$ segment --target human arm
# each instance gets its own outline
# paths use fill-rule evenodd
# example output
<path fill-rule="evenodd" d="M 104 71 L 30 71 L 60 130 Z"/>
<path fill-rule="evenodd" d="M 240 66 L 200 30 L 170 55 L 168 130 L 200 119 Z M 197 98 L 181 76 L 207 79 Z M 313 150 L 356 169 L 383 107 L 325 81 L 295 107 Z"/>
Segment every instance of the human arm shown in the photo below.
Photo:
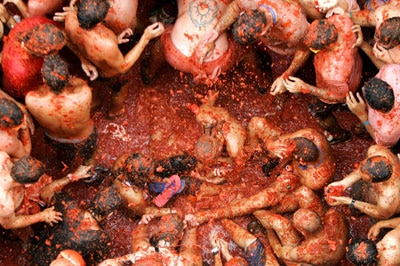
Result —
<path fill-rule="evenodd" d="M 368 57 L 375 66 L 379 69 L 385 64 L 384 62 L 376 57 L 373 51 L 373 47 L 367 42 L 364 40 L 362 30 L 360 25 L 353 25 L 353 28 L 352 26 L 353 31 L 357 36 L 357 40 L 353 47 L 359 47 Z"/>
<path fill-rule="evenodd" d="M 68 175 L 64 177 L 54 181 L 50 183 L 41 189 L 40 194 L 40 198 L 47 203 L 51 203 L 50 202 L 55 193 L 62 190 L 66 185 L 84 178 L 90 177 L 91 173 L 88 173 L 92 166 L 83 166 L 83 165 L 78 167 L 76 171 L 72 174 L 68 174 Z"/>
<path fill-rule="evenodd" d="M 54 210 L 54 207 L 50 207 L 38 213 L 30 215 L 17 215 L 13 212 L 9 217 L 0 217 L 0 224 L 6 229 L 11 229 L 24 228 L 36 223 L 41 222 L 46 222 L 52 226 L 62 220 L 62 214 Z"/>
<path fill-rule="evenodd" d="M 6 4 L 4 3 L 2 4 L 0 4 L 0 19 L 2 23 L 7 25 L 9 29 L 12 29 L 17 23 L 14 18 L 14 17 L 10 15 L 8 11 L 4 5 Z"/>
<path fill-rule="evenodd" d="M 156 22 L 147 27 L 144 32 L 139 41 L 124 57 L 124 59 L 122 63 L 119 67 L 119 72 L 122 73 L 126 73 L 136 62 L 150 41 L 151 40 L 161 35 L 164 31 L 164 27 L 162 23 L 158 22 Z"/>
<path fill-rule="evenodd" d="M 303 48 L 301 48 L 297 50 L 291 63 L 287 70 L 280 76 L 275 80 L 271 86 L 271 95 L 275 95 L 283 93 L 287 90 L 287 88 L 284 84 L 284 81 L 288 79 L 288 77 L 293 76 L 305 63 L 309 57 L 311 53 L 309 49 L 306 49 L 302 47 Z"/>
<path fill-rule="evenodd" d="M 391 219 L 379 221 L 370 227 L 368 234 L 368 238 L 374 241 L 375 241 L 379 233 L 382 228 L 394 228 L 399 227 L 400 223 L 400 217 L 396 217 Z"/>
<path fill-rule="evenodd" d="M 348 204 L 352 203 L 350 198 L 350 203 L 347 197 L 338 197 L 343 194 L 346 189 L 361 179 L 361 176 L 358 169 L 357 169 L 341 180 L 339 181 L 334 182 L 325 187 L 325 198 L 328 204 L 332 206 L 335 206 L 344 204 Z"/>
<path fill-rule="evenodd" d="M 130 41 L 128 37 L 132 35 L 133 35 L 133 30 L 130 28 L 128 28 L 123 31 L 123 32 L 118 35 L 118 44 L 121 44 L 126 43 Z"/>
<path fill-rule="evenodd" d="M 356 12 L 345 12 L 345 16 L 346 15 L 352 19 L 353 23 L 359 25 L 363 27 L 375 27 L 376 23 L 375 16 L 375 10 L 364 9 Z"/>
<path fill-rule="evenodd" d="M 388 49 L 386 49 L 378 43 L 375 43 L 375 44 L 372 49 L 373 55 L 378 59 L 375 59 L 380 61 L 378 62 L 383 62 L 380 64 L 382 64 L 381 66 L 385 64 L 389 64 L 400 63 L 400 61 L 397 61 L 396 63 L 396 58 L 392 58 L 392 54 L 390 53 Z M 375 64 L 374 61 L 373 63 Z"/>
<path fill-rule="evenodd" d="M 3 3 L 3 5 L 6 5 L 7 3 L 11 3 L 15 5 L 21 14 L 23 18 L 26 18 L 30 16 L 27 4 L 21 0 L 5 0 Z"/>
<path fill-rule="evenodd" d="M 356 96 L 351 92 L 350 91 L 346 97 L 346 103 L 349 109 L 353 114 L 357 116 L 359 120 L 363 123 L 366 129 L 370 135 L 374 140 L 376 139 L 374 131 L 372 127 L 369 123 L 368 120 L 368 116 L 367 107 L 364 101 L 361 96 L 357 91 Z"/>

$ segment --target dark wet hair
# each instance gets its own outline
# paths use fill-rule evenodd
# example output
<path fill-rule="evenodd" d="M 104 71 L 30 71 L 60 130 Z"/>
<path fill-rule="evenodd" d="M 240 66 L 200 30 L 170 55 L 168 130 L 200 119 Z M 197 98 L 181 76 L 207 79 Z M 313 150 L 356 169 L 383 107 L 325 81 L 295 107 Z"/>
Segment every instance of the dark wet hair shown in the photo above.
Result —
<path fill-rule="evenodd" d="M 351 262 L 353 265 L 362 266 L 371 266 L 376 265 L 378 252 L 376 246 L 376 244 L 372 241 L 368 239 L 363 240 L 359 239 L 352 239 L 350 243 L 348 245 L 346 251 L 347 249 L 346 256 L 347 260 Z"/>
<path fill-rule="evenodd" d="M 0 114 L 1 118 L 0 121 L 0 126 L 2 126 L 8 128 L 13 128 L 22 124 L 24 118 L 24 114 L 20 108 L 16 103 L 9 99 L 5 98 L 0 98 Z"/>
<path fill-rule="evenodd" d="M 169 177 L 172 175 L 180 173 L 187 172 L 192 170 L 196 167 L 197 163 L 197 158 L 193 156 L 191 156 L 187 154 L 181 154 L 183 155 L 178 155 L 170 157 L 166 159 L 157 160 L 155 163 L 154 172 L 155 175 L 162 177 Z"/>
<path fill-rule="evenodd" d="M 172 214 L 163 215 L 158 223 L 158 226 L 154 229 L 153 234 L 151 238 L 151 241 L 152 245 L 157 245 L 157 243 L 161 240 L 163 240 L 170 243 L 174 243 L 177 240 L 181 240 L 178 238 L 182 237 L 182 233 L 184 229 L 184 223 L 182 218 L 179 214 L 175 213 L 170 213 Z"/>
<path fill-rule="evenodd" d="M 306 138 L 302 137 L 296 137 L 294 139 L 296 143 L 296 149 L 294 150 L 293 155 L 296 160 L 300 160 L 300 159 L 305 162 L 312 162 L 317 160 L 319 155 L 319 152 L 317 146 L 310 140 Z"/>
<path fill-rule="evenodd" d="M 313 49 L 320 50 L 324 48 L 330 44 L 336 41 L 338 37 L 338 33 L 336 28 L 334 24 L 330 23 L 325 19 L 320 19 L 318 20 L 314 20 L 309 26 L 306 34 L 303 41 L 306 46 Z"/>
<path fill-rule="evenodd" d="M 391 164 L 389 163 L 388 159 L 382 156 L 374 156 L 369 158 L 362 164 L 361 168 L 361 172 L 362 172 L 369 175 L 372 179 L 373 183 L 385 181 L 389 179 L 392 176 L 393 172 L 393 168 Z"/>
<path fill-rule="evenodd" d="M 22 32 L 17 36 L 17 40 L 24 43 L 24 45 L 28 50 L 37 55 L 42 56 L 58 52 L 60 50 L 65 46 L 67 41 L 64 31 L 59 28 L 53 24 L 49 23 L 45 23 L 38 25 L 29 30 Z"/>
<path fill-rule="evenodd" d="M 31 184 L 37 182 L 40 178 L 45 172 L 45 167 L 43 163 L 39 160 L 38 160 L 31 156 L 24 156 L 15 162 L 11 170 L 10 176 L 17 182 L 23 184 Z"/>
<path fill-rule="evenodd" d="M 41 69 L 41 72 L 46 84 L 50 87 L 51 91 L 57 94 L 61 93 L 63 89 L 67 86 L 69 79 L 69 75 L 68 66 L 66 62 L 57 54 L 53 54 L 45 57 L 44 62 Z"/>
<path fill-rule="evenodd" d="M 263 31 L 267 23 L 267 19 L 263 11 L 256 9 L 252 10 L 246 12 L 239 16 L 233 25 L 232 31 L 235 41 L 241 44 L 249 44 L 255 42 Z"/>
<path fill-rule="evenodd" d="M 78 12 L 77 16 L 80 27 L 88 30 L 93 28 L 100 22 L 104 21 L 110 7 L 109 1 L 105 0 L 81 0 L 78 6 Z"/>
<path fill-rule="evenodd" d="M 363 94 L 369 106 L 374 109 L 385 113 L 389 111 L 393 108 L 395 100 L 394 93 L 392 87 L 386 82 L 378 78 L 374 77 L 366 82 L 363 90 Z"/>
<path fill-rule="evenodd" d="M 378 29 L 376 29 L 375 34 L 375 39 L 378 40 L 381 45 L 386 49 L 391 49 L 400 44 L 400 30 L 399 32 L 400 24 L 400 17 L 393 17 L 387 19 L 382 22 Z"/>
<path fill-rule="evenodd" d="M 124 163 L 117 169 L 112 173 L 117 179 L 119 175 L 123 175 L 129 183 L 133 186 L 141 189 L 147 186 L 151 180 L 151 176 L 154 172 L 154 160 L 148 156 L 140 153 L 134 153 L 125 159 Z"/>

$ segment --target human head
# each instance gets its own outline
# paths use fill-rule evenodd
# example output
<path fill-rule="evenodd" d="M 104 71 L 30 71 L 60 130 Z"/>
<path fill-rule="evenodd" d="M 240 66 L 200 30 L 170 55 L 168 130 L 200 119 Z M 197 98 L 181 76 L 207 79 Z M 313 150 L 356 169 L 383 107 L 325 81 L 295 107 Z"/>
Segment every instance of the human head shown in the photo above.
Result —
<path fill-rule="evenodd" d="M 86 264 L 81 255 L 77 251 L 69 249 L 65 249 L 67 250 L 62 250 L 59 254 L 56 259 L 51 262 L 50 266 L 85 266 Z"/>
<path fill-rule="evenodd" d="M 375 34 L 375 38 L 376 42 L 380 44 L 383 48 L 388 49 L 386 50 L 391 49 L 400 44 L 400 31 L 398 30 L 400 26 L 400 17 L 394 17 L 386 19 L 382 22 L 380 26 L 376 29 Z"/>
<path fill-rule="evenodd" d="M 314 233 L 320 231 L 318 230 L 322 227 L 322 223 L 319 215 L 313 211 L 304 208 L 300 208 L 294 213 L 293 218 L 293 224 L 296 229 L 304 235 L 306 236 Z"/>
<path fill-rule="evenodd" d="M 40 56 L 44 56 L 50 54 L 55 53 L 62 49 L 65 45 L 67 41 L 64 32 L 59 28 L 53 24 L 49 23 L 44 23 L 38 25 L 27 31 L 22 32 L 17 36 L 17 40 L 23 43 L 23 46 L 30 52 L 36 55 Z"/>
<path fill-rule="evenodd" d="M 151 243 L 154 245 L 165 245 L 171 247 L 176 247 L 181 239 L 183 235 L 184 229 L 184 223 L 182 217 L 176 213 L 173 213 L 162 216 L 153 232 L 151 239 Z"/>
<path fill-rule="evenodd" d="M 88 30 L 93 28 L 100 22 L 104 21 L 110 7 L 109 1 L 105 0 L 81 0 L 78 5 L 78 11 L 77 16 L 79 23 L 80 27 Z"/>
<path fill-rule="evenodd" d="M 317 50 L 321 50 L 325 48 L 332 43 L 336 42 L 338 35 L 336 27 L 331 23 L 329 23 L 327 19 L 319 19 L 313 21 L 309 26 L 306 34 L 303 41 L 306 46 L 312 49 Z"/>
<path fill-rule="evenodd" d="M 45 168 L 43 163 L 39 160 L 38 160 L 31 156 L 24 156 L 22 157 L 16 161 L 11 169 L 11 171 L 10 175 L 13 179 L 15 181 L 21 184 L 32 184 L 38 181 L 40 178 L 45 172 Z"/>
<path fill-rule="evenodd" d="M 376 246 L 376 244 L 372 241 L 368 239 L 363 240 L 359 239 L 352 239 L 348 245 L 346 249 L 347 250 L 346 255 L 347 260 L 353 264 L 353 265 L 362 266 L 371 266 L 376 265 L 378 253 Z"/>
<path fill-rule="evenodd" d="M 386 82 L 378 78 L 374 77 L 366 82 L 363 88 L 363 94 L 368 105 L 375 110 L 385 113 L 389 111 L 393 108 L 395 100 L 393 90 L 391 86 Z"/>
<path fill-rule="evenodd" d="M 117 175 L 121 174 L 125 176 L 129 182 L 136 186 L 141 187 L 145 186 L 150 179 L 154 172 L 154 167 L 155 163 L 153 159 L 150 157 L 140 153 L 134 153 L 125 159 L 124 163 L 116 171 Z"/>
<path fill-rule="evenodd" d="M 50 90 L 56 94 L 61 93 L 63 89 L 67 86 L 69 79 L 69 75 L 68 66 L 66 62 L 57 54 L 48 55 L 44 58 L 44 62 L 41 69 L 42 76 L 45 82 L 50 88 Z"/>
<path fill-rule="evenodd" d="M 317 146 L 310 140 L 306 138 L 302 137 L 296 137 L 294 139 L 296 143 L 296 147 L 293 153 L 294 158 L 297 160 L 304 162 L 312 162 L 317 160 L 319 155 L 319 152 Z"/>
<path fill-rule="evenodd" d="M 24 119 L 24 114 L 17 104 L 11 100 L 6 98 L 0 98 L 0 114 L 1 118 L 0 121 L 0 125 L 1 127 L 10 128 L 14 128 L 19 126 L 23 123 Z"/>
<path fill-rule="evenodd" d="M 249 44 L 254 42 L 261 36 L 264 31 L 267 24 L 267 19 L 264 12 L 257 9 L 255 9 L 246 12 L 240 15 L 233 25 L 232 31 L 235 41 L 241 44 Z"/>
<path fill-rule="evenodd" d="M 387 180 L 391 177 L 393 172 L 393 168 L 388 159 L 382 156 L 373 156 L 365 160 L 361 166 L 360 169 L 363 174 L 366 174 L 371 181 L 373 183 L 382 182 Z"/>

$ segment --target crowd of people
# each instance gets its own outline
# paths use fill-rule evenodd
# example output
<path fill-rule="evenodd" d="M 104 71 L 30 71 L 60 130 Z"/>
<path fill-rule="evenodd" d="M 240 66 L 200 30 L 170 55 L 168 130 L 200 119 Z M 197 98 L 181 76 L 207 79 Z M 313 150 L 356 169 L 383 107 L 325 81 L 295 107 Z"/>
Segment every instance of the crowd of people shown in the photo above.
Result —
<path fill-rule="evenodd" d="M 400 265 L 400 163 L 400 80 L 400 4 L 396 0 L 359 2 L 348 0 L 183 0 L 155 1 L 153 13 L 141 14 L 139 1 L 115 0 L 5 0 L 0 6 L 0 34 L 3 43 L 1 55 L 2 79 L 0 100 L 0 225 L 30 249 L 30 260 L 33 265 L 156 265 L 338 265 L 344 261 L 356 265 Z M 288 98 L 305 94 L 308 114 L 315 125 L 290 131 L 267 115 L 254 115 L 246 121 L 239 119 L 233 110 L 218 103 L 221 92 L 216 85 L 224 74 L 240 66 L 256 78 L 254 90 L 260 95 L 269 94 L 277 111 L 284 109 Z M 133 110 L 152 125 L 148 139 L 152 150 L 119 151 L 110 169 L 106 169 L 99 153 L 100 130 L 93 114 L 108 103 L 106 117 L 117 129 L 127 126 L 116 122 Z M 165 64 L 208 89 L 207 94 L 194 96 L 202 102 L 186 104 L 193 121 L 188 121 L 175 106 L 158 97 L 156 92 L 149 90 L 146 100 L 160 119 L 154 119 L 139 96 L 131 107 L 127 103 L 136 74 L 147 87 L 157 82 Z M 104 228 L 108 216 L 123 208 L 136 223 L 132 232 L 130 251 L 126 254 L 109 253 L 110 237 Z M 361 135 L 371 138 L 369 149 L 349 172 L 335 179 L 337 164 L 334 152 L 335 145 L 343 145 Z M 252 162 L 262 157 L 259 171 L 267 182 L 238 194 L 247 184 L 236 180 Z M 44 143 L 57 155 L 52 159 L 60 164 L 59 177 L 49 176 L 44 163 L 34 156 L 38 143 Z M 352 237 L 345 213 L 368 217 L 371 225 L 365 239 Z M 83 204 L 65 189 L 70 185 L 91 187 L 95 194 L 88 205 Z M 337 111 L 345 108 L 359 121 L 352 131 L 338 122 Z M 195 143 L 186 143 L 174 129 L 174 123 L 180 124 L 188 136 L 197 130 Z M 206 208 L 196 208 L 202 199 L 224 197 L 230 198 L 219 203 L 209 202 Z M 363 81 L 363 64 L 371 64 L 374 70 L 373 76 Z M 297 74 L 306 67 L 312 68 L 312 78 L 305 79 Z M 168 152 L 164 157 L 157 149 L 165 138 Z M 135 142 L 136 132 L 125 132 L 126 138 Z M 261 64 L 260 53 L 269 57 L 267 66 Z M 207 244 L 199 240 L 200 232 L 207 235 Z M 245 226 L 239 217 L 252 217 Z M 205 232 L 200 229 L 207 226 L 212 229 Z M 132 70 L 139 64 L 139 74 Z M 170 148 L 184 146 L 183 151 Z M 373 31 L 373 38 L 365 38 Z"/>

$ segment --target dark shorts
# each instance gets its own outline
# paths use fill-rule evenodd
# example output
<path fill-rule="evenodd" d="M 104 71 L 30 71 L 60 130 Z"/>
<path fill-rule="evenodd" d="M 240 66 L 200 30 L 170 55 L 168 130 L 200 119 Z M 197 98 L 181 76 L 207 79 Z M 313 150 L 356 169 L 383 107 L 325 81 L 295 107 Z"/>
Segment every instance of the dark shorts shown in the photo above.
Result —
<path fill-rule="evenodd" d="M 256 266 L 264 266 L 266 262 L 265 249 L 265 248 L 262 242 L 257 238 L 254 242 L 247 247 L 245 251 L 245 258 L 249 265 Z"/>
<path fill-rule="evenodd" d="M 318 118 L 322 119 L 326 117 L 339 108 L 341 104 L 330 104 L 323 102 L 317 98 L 314 98 L 310 104 L 309 107 L 309 112 L 314 118 Z"/>
<path fill-rule="evenodd" d="M 98 141 L 98 133 L 96 127 L 94 127 L 93 131 L 90 136 L 86 139 L 78 143 L 62 143 L 52 139 L 45 134 L 44 137 L 45 141 L 56 151 L 61 160 L 63 160 L 65 164 L 70 164 L 75 158 L 78 154 L 84 161 L 84 163 L 91 159 L 95 152 L 97 147 Z"/>
<path fill-rule="evenodd" d="M 110 87 L 110 89 L 114 92 L 119 92 L 123 86 L 127 84 L 129 80 L 127 72 L 118 76 L 110 78 L 102 77 L 98 77 L 96 80 L 104 83 L 104 85 Z"/>

